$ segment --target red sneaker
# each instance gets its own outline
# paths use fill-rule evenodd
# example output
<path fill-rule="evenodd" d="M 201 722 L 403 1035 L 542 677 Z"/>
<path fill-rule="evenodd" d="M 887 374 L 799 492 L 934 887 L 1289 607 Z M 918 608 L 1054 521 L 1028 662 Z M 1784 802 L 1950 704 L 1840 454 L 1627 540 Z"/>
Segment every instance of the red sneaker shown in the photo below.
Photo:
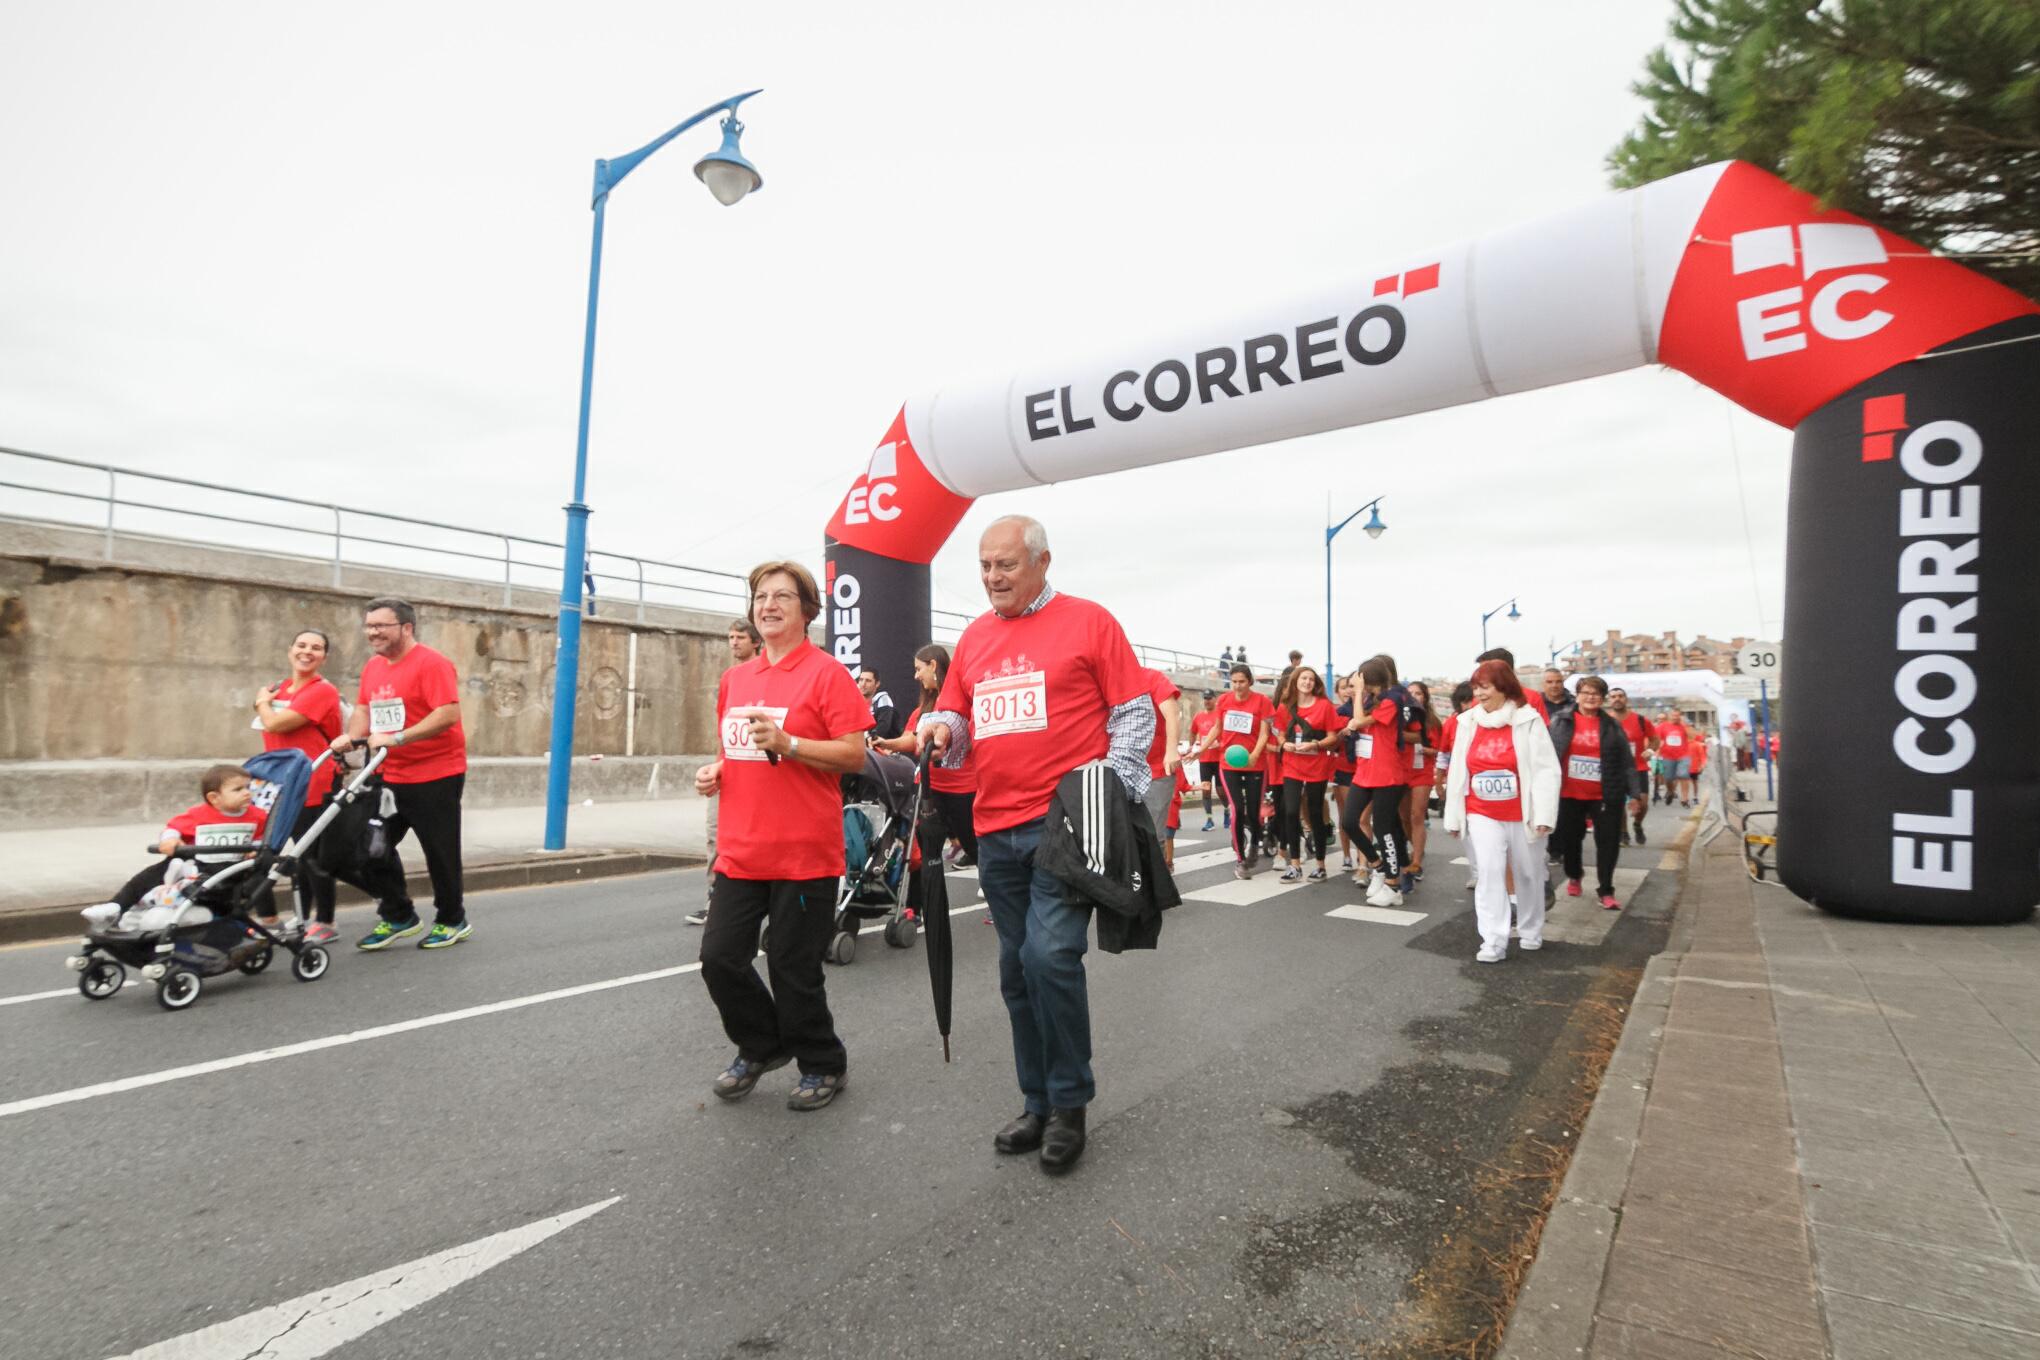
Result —
<path fill-rule="evenodd" d="M 1569 879 L 1566 886 L 1566 892 L 1569 897 L 1579 897 L 1582 893 L 1581 881 L 1577 879 Z"/>
<path fill-rule="evenodd" d="M 1599 905 L 1606 910 L 1620 910 L 1622 905 L 1613 894 L 1605 894 L 1599 897 Z"/>

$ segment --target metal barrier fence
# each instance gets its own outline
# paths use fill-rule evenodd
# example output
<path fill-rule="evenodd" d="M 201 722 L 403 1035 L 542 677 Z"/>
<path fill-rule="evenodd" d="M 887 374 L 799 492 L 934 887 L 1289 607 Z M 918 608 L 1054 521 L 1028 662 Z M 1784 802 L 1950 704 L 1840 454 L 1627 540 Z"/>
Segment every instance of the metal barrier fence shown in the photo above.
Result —
<path fill-rule="evenodd" d="M 221 547 L 222 526 L 234 526 L 230 547 L 329 561 L 333 586 L 345 586 L 347 567 L 416 571 L 501 582 L 506 608 L 517 588 L 557 590 L 564 558 L 564 545 L 553 541 L 164 474 L 0 446 L 0 488 L 13 492 L 4 509 L 6 516 L 85 529 L 101 536 L 103 557 L 111 561 L 122 534 Z M 648 604 L 742 615 L 747 607 L 745 575 L 591 548 L 587 575 L 595 584 L 596 618 L 620 598 L 631 603 L 641 623 Z M 1136 642 L 1143 664 L 1166 670 L 1219 673 L 1216 657 Z M 952 642 L 974 615 L 935 609 L 933 627 L 937 641 Z M 212 536 L 191 537 L 202 528 Z"/>

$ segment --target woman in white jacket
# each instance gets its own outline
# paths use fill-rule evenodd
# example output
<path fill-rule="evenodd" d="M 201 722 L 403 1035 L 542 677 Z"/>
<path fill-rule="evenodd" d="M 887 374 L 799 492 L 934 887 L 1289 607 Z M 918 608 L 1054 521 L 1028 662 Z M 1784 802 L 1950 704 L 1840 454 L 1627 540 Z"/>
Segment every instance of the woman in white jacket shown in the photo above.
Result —
<path fill-rule="evenodd" d="M 1546 870 L 1543 844 L 1556 820 L 1562 777 L 1554 747 L 1543 721 L 1529 705 L 1512 668 L 1502 661 L 1482 662 L 1472 678 L 1475 705 L 1459 715 L 1446 784 L 1444 823 L 1447 830 L 1466 835 L 1477 877 L 1475 907 L 1481 943 L 1476 959 L 1491 964 L 1505 959 L 1511 924 L 1511 901 L 1504 878 L 1512 865 L 1518 889 L 1516 910 L 1519 940 L 1523 950 L 1541 949 L 1544 920 L 1543 879 Z"/>

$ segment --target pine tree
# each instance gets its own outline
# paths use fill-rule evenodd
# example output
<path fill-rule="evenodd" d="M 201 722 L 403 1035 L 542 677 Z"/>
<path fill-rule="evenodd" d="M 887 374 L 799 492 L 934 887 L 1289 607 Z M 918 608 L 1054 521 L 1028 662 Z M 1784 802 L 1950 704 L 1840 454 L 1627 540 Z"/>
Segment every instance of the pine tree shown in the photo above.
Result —
<path fill-rule="evenodd" d="M 1766 168 L 1819 199 L 1963 262 L 2040 299 L 2040 0 L 1677 0 L 1670 45 L 1653 50 L 1633 91 L 1650 106 L 1641 124 L 1610 155 L 1608 165 L 1617 186 L 1631 187 L 1721 159 L 1740 159 Z"/>

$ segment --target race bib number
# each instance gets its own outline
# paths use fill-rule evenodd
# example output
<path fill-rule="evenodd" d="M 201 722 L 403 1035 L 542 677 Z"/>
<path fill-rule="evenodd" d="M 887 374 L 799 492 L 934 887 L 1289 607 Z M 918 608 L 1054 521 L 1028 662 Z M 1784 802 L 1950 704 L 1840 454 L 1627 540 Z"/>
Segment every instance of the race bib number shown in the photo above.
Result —
<path fill-rule="evenodd" d="M 767 759 L 766 753 L 753 745 L 750 730 L 751 719 L 755 716 L 764 717 L 782 725 L 788 710 L 783 707 L 743 706 L 730 709 L 723 716 L 721 722 L 721 739 L 723 755 L 726 760 L 763 761 Z"/>
<path fill-rule="evenodd" d="M 1684 743 L 1683 735 L 1677 732 L 1672 732 L 1665 735 L 1663 745 L 1668 749 L 1674 749 L 1682 747 Z"/>
<path fill-rule="evenodd" d="M 1471 784 L 1474 796 L 1485 801 L 1502 802 L 1514 799 L 1518 796 L 1518 784 L 1517 773 L 1512 770 L 1489 770 L 1476 773 L 1472 776 Z"/>
<path fill-rule="evenodd" d="M 1247 735 L 1253 732 L 1253 716 L 1249 711 L 1233 709 L 1225 712 L 1222 720 L 1223 730 L 1229 733 Z"/>
<path fill-rule="evenodd" d="M 280 790 L 278 785 L 270 781 L 256 780 L 251 783 L 251 806 L 266 813 L 273 809 Z"/>
<path fill-rule="evenodd" d="M 1374 737 L 1370 734 L 1362 734 L 1356 738 L 1356 759 L 1365 761 L 1372 758 Z"/>
<path fill-rule="evenodd" d="M 249 845 L 251 829 L 247 824 L 226 823 L 198 826 L 194 831 L 194 845 L 203 849 L 242 847 Z M 271 797 L 273 802 L 273 787 Z"/>
<path fill-rule="evenodd" d="M 1412 760 L 1412 771 L 1425 769 L 1425 753 L 1422 748 L 1418 748 L 1413 751 Z"/>
<path fill-rule="evenodd" d="M 980 740 L 995 736 L 1044 730 L 1048 727 L 1044 672 L 1034 671 L 981 682 L 973 693 L 973 737 Z"/>
<path fill-rule="evenodd" d="M 1574 780 L 1597 783 L 1601 781 L 1601 762 L 1599 756 L 1568 755 L 1567 777 Z"/>
<path fill-rule="evenodd" d="M 382 700 L 371 700 L 370 705 L 370 733 L 392 735 L 405 730 L 405 702 L 401 699 Z"/>

